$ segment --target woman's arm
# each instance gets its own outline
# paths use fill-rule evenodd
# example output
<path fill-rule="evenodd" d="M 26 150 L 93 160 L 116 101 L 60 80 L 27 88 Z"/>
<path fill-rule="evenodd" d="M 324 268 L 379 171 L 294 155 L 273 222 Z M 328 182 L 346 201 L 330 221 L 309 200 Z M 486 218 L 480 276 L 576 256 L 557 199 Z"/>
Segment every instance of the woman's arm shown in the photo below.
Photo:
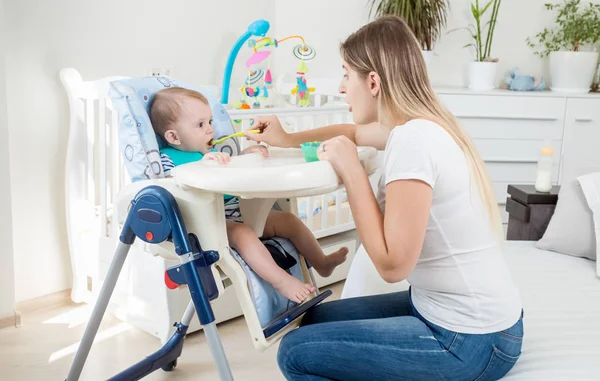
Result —
<path fill-rule="evenodd" d="M 277 146 L 286 148 L 299 147 L 301 143 L 315 141 L 325 141 L 338 136 L 345 136 L 354 143 L 359 146 L 371 146 L 383 151 L 385 147 L 390 131 L 386 129 L 377 122 L 364 125 L 348 124 L 337 124 L 299 132 L 295 133 L 286 133 L 283 129 L 278 118 L 275 116 L 256 118 L 254 127 L 261 130 L 261 134 L 252 134 L 248 133 L 245 135 L 248 139 L 266 143 L 272 146 Z"/>
<path fill-rule="evenodd" d="M 386 208 L 383 214 L 376 198 L 367 175 L 360 163 L 355 144 L 345 137 L 336 137 L 321 144 L 319 151 L 319 159 L 330 161 L 346 187 L 349 202 L 356 228 L 362 243 L 380 275 L 386 281 L 392 283 L 406 279 L 416 264 L 421 253 L 431 206 L 433 190 L 427 172 L 418 174 L 402 167 L 407 165 L 412 169 L 416 164 L 407 159 L 417 158 L 418 163 L 426 161 L 418 155 L 427 157 L 418 141 L 396 138 L 396 145 L 387 159 L 395 170 L 386 171 L 388 182 L 385 189 Z"/>
<path fill-rule="evenodd" d="M 313 141 L 325 141 L 333 138 L 337 136 L 346 136 L 358 146 L 370 146 L 380 150 L 384 150 L 388 139 L 390 131 L 385 129 L 379 123 L 376 122 L 365 125 L 349 124 L 341 124 L 331 125 L 315 129 L 289 134 L 289 145 L 285 148 L 294 147 L 299 147 L 301 143 Z"/>
<path fill-rule="evenodd" d="M 363 246 L 373 262 L 380 275 L 386 282 L 393 283 L 406 279 L 415 267 L 421 252 L 428 220 L 432 197 L 432 188 L 427 184 L 418 180 L 401 180 L 392 182 L 386 186 L 386 202 L 385 215 L 381 210 L 374 195 L 367 176 L 362 172 L 344 180 L 348 194 L 348 198 L 358 233 Z"/>
<path fill-rule="evenodd" d="M 356 142 L 356 137 L 357 125 L 353 124 L 338 124 L 334 125 L 331 125 L 314 129 L 307 130 L 295 133 L 288 133 L 285 143 L 286 144 L 284 148 L 298 148 L 303 142 L 322 141 L 328 140 L 337 136 L 346 136 L 352 141 Z"/>

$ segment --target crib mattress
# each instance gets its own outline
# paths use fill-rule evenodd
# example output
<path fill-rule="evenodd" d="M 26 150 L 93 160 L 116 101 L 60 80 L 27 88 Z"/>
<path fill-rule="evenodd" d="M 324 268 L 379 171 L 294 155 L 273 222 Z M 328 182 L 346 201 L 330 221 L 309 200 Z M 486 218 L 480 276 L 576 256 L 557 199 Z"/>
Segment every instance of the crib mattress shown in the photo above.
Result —
<path fill-rule="evenodd" d="M 537 380 L 600 380 L 600 279 L 595 274 L 595 263 L 589 260 L 536 249 L 533 242 L 520 242 L 512 241 L 506 243 L 505 255 L 515 281 L 519 288 L 524 308 L 524 323 L 525 335 L 522 355 L 515 366 L 504 379 L 508 381 Z"/>

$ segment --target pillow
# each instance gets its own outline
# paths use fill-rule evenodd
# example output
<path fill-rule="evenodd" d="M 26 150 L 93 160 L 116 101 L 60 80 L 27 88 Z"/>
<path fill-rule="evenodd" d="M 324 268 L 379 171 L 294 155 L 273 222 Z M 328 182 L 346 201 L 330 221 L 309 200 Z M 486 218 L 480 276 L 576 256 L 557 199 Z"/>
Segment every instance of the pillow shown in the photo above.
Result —
<path fill-rule="evenodd" d="M 578 180 L 581 185 L 582 189 L 587 201 L 588 205 L 592 212 L 593 218 L 596 242 L 596 258 L 600 257 L 600 234 L 600 172 L 596 172 L 585 175 L 579 177 Z M 600 276 L 600 261 L 597 261 L 597 275 Z"/>
<path fill-rule="evenodd" d="M 562 185 L 558 196 L 558 200 L 555 211 L 543 236 L 535 245 L 539 249 L 552 251 L 564 254 L 596 260 L 596 239 L 594 231 L 594 223 L 592 214 L 585 197 L 580 183 L 575 179 Z"/>
<path fill-rule="evenodd" d="M 228 135 L 235 132 L 228 114 L 225 109 L 213 94 L 215 90 L 210 87 L 195 86 L 186 84 L 182 84 L 165 77 L 143 77 L 126 79 L 112 82 L 108 93 L 119 116 L 119 146 L 124 158 L 124 162 L 132 182 L 164 177 L 159 151 L 164 142 L 156 136 L 150 122 L 149 109 L 153 98 L 158 91 L 173 86 L 179 86 L 195 90 L 203 94 L 207 99 L 211 107 L 213 115 L 213 127 L 215 131 L 215 139 Z M 220 145 L 216 145 L 215 149 L 235 155 L 239 153 L 239 146 L 235 139 L 231 139 Z"/>

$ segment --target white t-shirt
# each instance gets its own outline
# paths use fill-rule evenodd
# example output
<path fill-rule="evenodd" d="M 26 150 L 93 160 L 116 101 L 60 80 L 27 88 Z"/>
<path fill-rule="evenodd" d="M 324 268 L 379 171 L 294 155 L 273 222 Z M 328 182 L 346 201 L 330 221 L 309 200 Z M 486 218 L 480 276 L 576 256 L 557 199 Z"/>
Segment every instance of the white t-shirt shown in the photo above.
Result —
<path fill-rule="evenodd" d="M 521 312 L 521 299 L 504 260 L 500 245 L 494 238 L 486 208 L 480 199 L 475 180 L 471 178 L 466 157 L 450 135 L 438 124 L 425 120 L 413 120 L 392 130 L 384 153 L 384 163 L 377 198 L 381 208 L 385 211 L 385 186 L 391 182 L 404 179 L 420 179 L 433 188 L 433 198 L 422 251 L 415 268 L 407 279 L 411 286 L 411 294 L 414 306 L 426 319 L 437 325 L 456 332 L 477 334 L 494 332 L 511 327 L 519 319 Z"/>

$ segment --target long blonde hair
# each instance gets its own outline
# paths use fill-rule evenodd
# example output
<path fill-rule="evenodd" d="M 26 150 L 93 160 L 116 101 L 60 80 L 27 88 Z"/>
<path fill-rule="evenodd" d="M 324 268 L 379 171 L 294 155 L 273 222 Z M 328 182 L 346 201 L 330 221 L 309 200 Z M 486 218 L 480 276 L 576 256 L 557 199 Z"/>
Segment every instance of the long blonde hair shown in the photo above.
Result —
<path fill-rule="evenodd" d="M 340 47 L 342 57 L 360 76 L 365 77 L 371 72 L 376 72 L 381 78 L 380 91 L 378 95 L 379 119 L 385 116 L 390 120 L 396 117 L 428 119 L 436 122 L 449 133 L 465 155 L 469 166 L 478 188 L 480 197 L 488 212 L 492 229 L 498 236 L 502 237 L 502 225 L 498 206 L 490 179 L 481 156 L 468 135 L 461 126 L 459 122 L 446 108 L 442 106 L 430 84 L 424 59 L 418 42 L 411 30 L 402 18 L 395 16 L 383 16 L 364 26 L 350 36 Z"/>

